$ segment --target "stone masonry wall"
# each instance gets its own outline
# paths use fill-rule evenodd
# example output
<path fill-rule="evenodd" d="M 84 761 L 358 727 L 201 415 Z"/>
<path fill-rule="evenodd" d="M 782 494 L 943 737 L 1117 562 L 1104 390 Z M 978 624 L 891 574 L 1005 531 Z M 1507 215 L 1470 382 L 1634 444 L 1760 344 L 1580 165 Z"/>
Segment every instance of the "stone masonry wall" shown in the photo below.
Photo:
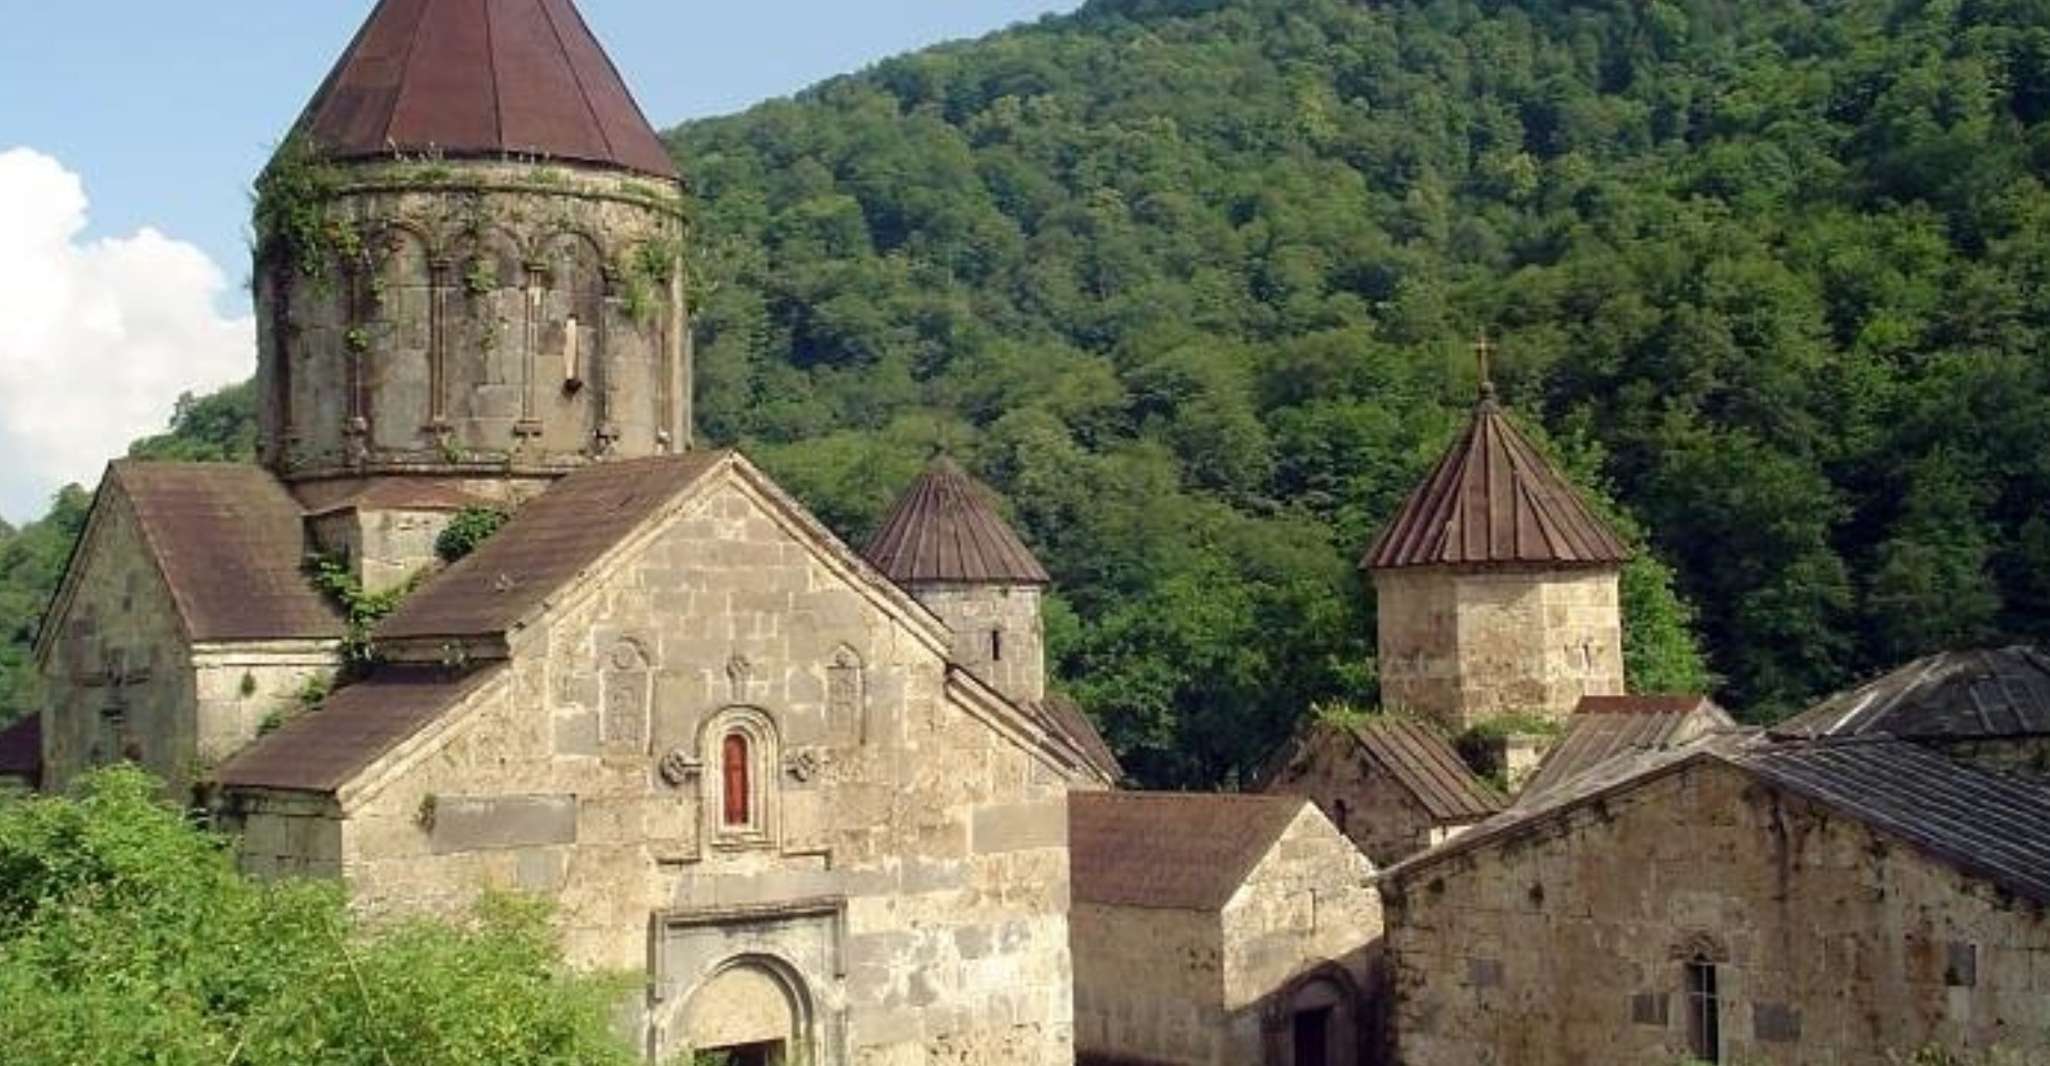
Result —
<path fill-rule="evenodd" d="M 756 493 L 730 474 L 619 566 L 565 597 L 550 624 L 515 641 L 510 669 L 457 713 L 447 742 L 369 771 L 342 828 L 343 871 L 365 906 L 445 911 L 463 906 L 488 884 L 535 891 L 557 902 L 571 959 L 586 966 L 653 969 L 650 1045 L 664 1057 L 688 1047 L 693 995 L 737 958 L 768 958 L 803 995 L 794 998 L 819 1066 L 945 1063 L 1067 1065 L 1072 1057 L 1064 781 L 995 731 L 946 686 L 944 658 L 775 519 Z M 721 740 L 736 730 L 752 739 L 752 825 L 728 830 L 720 814 Z"/>
<path fill-rule="evenodd" d="M 1356 997 L 1336 1011 L 1329 1066 L 1356 1066 L 1369 1061 L 1376 1030 L 1383 911 L 1378 893 L 1368 885 L 1375 868 L 1313 805 L 1308 805 L 1241 886 L 1222 913 L 1225 1008 L 1231 1015 L 1226 1063 L 1263 1062 L 1283 1066 L 1298 1062 L 1288 1022 L 1307 983 L 1321 981 Z"/>
<path fill-rule="evenodd" d="M 529 474 L 573 467 L 598 456 L 648 456 L 686 449 L 690 442 L 689 350 L 681 282 L 679 201 L 673 184 L 568 165 L 451 161 L 340 164 L 332 168 L 338 190 L 325 207 L 331 226 L 327 245 L 260 261 L 255 271 L 264 462 L 288 480 L 383 472 Z"/>
<path fill-rule="evenodd" d="M 1571 1066 L 1584 1063 L 1666 1064 L 1687 1050 L 1683 961 L 1698 949 L 1717 957 L 1723 1061 L 1827 1066 L 1885 1062 L 1933 1043 L 1961 1052 L 2003 1047 L 2029 1061 L 2050 1053 L 2050 929 L 2039 910 L 1804 801 L 1757 785 L 1747 774 L 1721 764 L 1698 765 L 1574 813 L 1538 838 L 1497 843 L 1412 873 L 1388 897 L 1388 940 L 1395 970 L 1400 1061 L 1407 1066 Z"/>
<path fill-rule="evenodd" d="M 1557 720 L 1567 717 L 1582 695 L 1624 693 L 1618 573 L 1611 568 L 1578 570 L 1440 569 L 1378 571 L 1374 575 L 1379 617 L 1379 662 L 1385 703 L 1438 716 L 1450 728 L 1459 732 L 1504 713 L 1530 713 Z"/>
<path fill-rule="evenodd" d="M 1045 697 L 1045 660 L 1040 588 L 1032 586 L 927 586 L 912 589 L 913 594 L 946 622 L 953 635 L 953 660 L 1016 701 L 1026 702 L 1039 700 Z"/>
<path fill-rule="evenodd" d="M 1215 912 L 1114 906 L 1077 901 L 1071 914 L 1073 942 L 1083 948 L 1074 954 L 1075 1042 L 1080 1063 L 1127 1063 L 1226 1064 L 1237 1062 L 1227 1052 L 1229 1021 L 1224 1005 L 1224 967 L 1221 924 Z"/>

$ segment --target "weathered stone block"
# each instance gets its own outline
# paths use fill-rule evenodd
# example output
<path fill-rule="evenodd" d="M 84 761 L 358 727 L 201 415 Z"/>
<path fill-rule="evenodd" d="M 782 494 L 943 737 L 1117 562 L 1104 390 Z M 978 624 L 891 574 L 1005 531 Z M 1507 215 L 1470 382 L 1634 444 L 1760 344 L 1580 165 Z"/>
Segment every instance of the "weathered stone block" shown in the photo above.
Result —
<path fill-rule="evenodd" d="M 436 801 L 429 835 L 433 852 L 440 854 L 558 844 L 573 844 L 577 841 L 578 805 L 575 796 L 563 795 L 485 797 L 442 797 Z"/>

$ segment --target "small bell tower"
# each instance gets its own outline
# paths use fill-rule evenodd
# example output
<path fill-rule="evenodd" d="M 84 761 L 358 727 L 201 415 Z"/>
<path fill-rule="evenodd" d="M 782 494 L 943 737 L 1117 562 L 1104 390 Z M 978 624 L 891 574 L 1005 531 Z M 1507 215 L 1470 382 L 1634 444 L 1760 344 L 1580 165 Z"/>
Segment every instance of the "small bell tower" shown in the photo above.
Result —
<path fill-rule="evenodd" d="M 1047 696 L 1042 601 L 1051 580 L 1047 572 L 990 503 L 987 491 L 949 458 L 941 454 L 900 499 L 864 551 L 867 559 L 941 618 L 953 633 L 953 660 L 1018 704 L 1034 704 Z"/>
<path fill-rule="evenodd" d="M 1474 347 L 1481 371 L 1478 401 L 1463 432 L 1376 539 L 1360 565 L 1370 576 L 1378 603 L 1378 654 L 1384 704 L 1429 714 L 1457 733 L 1503 715 L 1528 714 L 1555 720 L 1568 716 L 1583 695 L 1621 695 L 1625 690 L 1618 580 L 1629 549 L 1508 419 L 1497 399 L 1489 367 L 1494 347 L 1483 334 Z"/>

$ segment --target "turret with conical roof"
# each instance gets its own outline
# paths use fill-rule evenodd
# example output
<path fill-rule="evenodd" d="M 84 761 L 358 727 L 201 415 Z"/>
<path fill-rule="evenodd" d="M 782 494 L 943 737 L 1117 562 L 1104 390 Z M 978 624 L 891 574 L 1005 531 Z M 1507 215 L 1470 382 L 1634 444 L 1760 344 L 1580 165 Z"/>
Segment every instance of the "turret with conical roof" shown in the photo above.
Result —
<path fill-rule="evenodd" d="M 264 460 L 304 496 L 345 497 L 378 478 L 426 478 L 505 498 L 519 498 L 554 476 L 588 462 L 682 450 L 690 445 L 690 366 L 681 280 L 682 190 L 677 171 L 572 0 L 381 0 L 310 102 L 258 184 L 256 265 Z"/>
<path fill-rule="evenodd" d="M 1042 565 L 992 506 L 988 491 L 945 455 L 936 457 L 896 504 L 864 551 L 869 561 L 946 621 L 954 636 L 953 659 L 1016 702 L 1029 705 L 1045 698 L 1045 659 L 1041 602 L 1050 578 Z"/>
<path fill-rule="evenodd" d="M 1360 565 L 1369 572 L 1377 595 L 1379 666 L 1384 704 L 1430 713 L 1457 731 L 1509 713 L 1563 719 L 1583 696 L 1624 693 L 1618 578 L 1629 549 L 1508 419 L 1487 379 L 1484 360 L 1481 395 L 1463 432 L 1376 538 Z"/>

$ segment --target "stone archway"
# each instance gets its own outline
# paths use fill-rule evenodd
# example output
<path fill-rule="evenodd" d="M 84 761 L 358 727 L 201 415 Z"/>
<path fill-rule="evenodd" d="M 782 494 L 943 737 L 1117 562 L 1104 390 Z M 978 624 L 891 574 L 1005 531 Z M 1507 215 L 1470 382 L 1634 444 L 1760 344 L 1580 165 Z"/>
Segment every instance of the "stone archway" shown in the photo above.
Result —
<path fill-rule="evenodd" d="M 1325 964 L 1301 974 L 1268 1001 L 1264 1027 L 1267 1033 L 1266 1066 L 1367 1066 L 1371 1019 L 1366 1016 L 1366 1001 L 1354 976 L 1336 964 Z"/>
<path fill-rule="evenodd" d="M 812 1000 L 799 975 L 779 960 L 764 956 L 741 956 L 720 967 L 687 999 L 679 1016 L 672 1046 L 687 1048 L 698 1061 L 727 1066 L 797 1066 L 815 1061 L 813 1050 Z"/>

